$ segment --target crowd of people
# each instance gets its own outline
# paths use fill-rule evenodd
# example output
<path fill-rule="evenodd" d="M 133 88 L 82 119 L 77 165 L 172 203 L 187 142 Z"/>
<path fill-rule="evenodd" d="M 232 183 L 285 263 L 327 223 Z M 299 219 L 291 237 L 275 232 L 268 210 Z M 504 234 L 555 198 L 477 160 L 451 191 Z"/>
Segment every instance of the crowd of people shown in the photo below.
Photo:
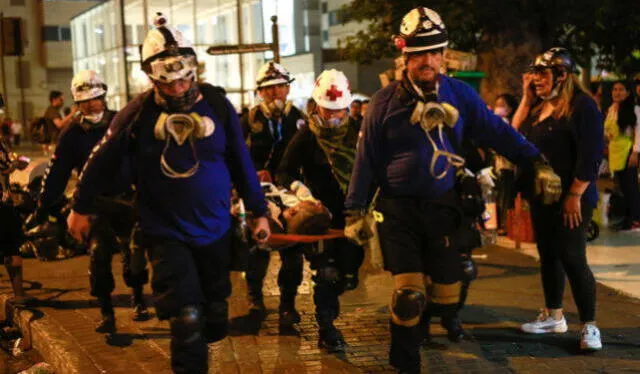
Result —
<path fill-rule="evenodd" d="M 107 86 L 95 71 L 78 71 L 72 82 L 73 109 L 67 114 L 60 113 L 65 101 L 61 92 L 51 92 L 42 144 L 57 143 L 44 180 L 33 221 L 66 220 L 71 236 L 90 247 L 90 293 L 97 298 L 103 316 L 95 331 L 108 334 L 117 331 L 110 293 L 115 289 L 110 260 L 115 251 L 122 251 L 125 282 L 131 289 L 135 320 L 149 317 L 141 290 L 148 279 L 147 256 L 153 268 L 152 287 L 157 318 L 169 321 L 171 336 L 171 365 L 175 373 L 207 373 L 208 363 L 207 343 L 224 339 L 228 332 L 228 298 L 231 293 L 230 273 L 238 251 L 247 250 L 246 273 L 250 316 L 260 319 L 267 313 L 262 288 L 271 253 L 267 250 L 274 219 L 284 232 L 308 233 L 319 227 L 343 230 L 346 236 L 279 248 L 279 327 L 289 330 L 302 320 L 295 303 L 305 258 L 313 269 L 315 316 L 319 330 L 318 345 L 328 352 L 344 352 L 349 345 L 333 322 L 340 316 L 340 295 L 357 287 L 365 251 L 380 247 L 385 269 L 392 274 L 389 363 L 401 372 L 420 373 L 420 346 L 428 340 L 431 320 L 438 317 L 451 342 L 471 337 L 458 317 L 476 273 L 470 250 L 481 245 L 479 230 L 484 205 L 473 159 L 493 160 L 499 194 L 500 227 L 504 230 L 506 211 L 511 208 L 516 189 L 529 200 L 539 253 L 545 306 L 539 317 L 521 326 L 527 333 L 564 333 L 568 329 L 562 306 L 565 273 L 569 280 L 582 324 L 578 345 L 584 350 L 599 350 L 602 346 L 596 319 L 595 281 L 586 259 L 586 226 L 599 199 L 595 183 L 604 153 L 629 203 L 624 228 L 640 228 L 638 166 L 640 109 L 624 81 L 613 84 L 613 103 L 604 117 L 578 78 L 576 65 L 566 48 L 553 48 L 538 55 L 522 78 L 522 99 L 501 94 L 490 109 L 469 85 L 440 73 L 449 34 L 437 12 L 421 6 L 406 14 L 395 41 L 406 63 L 402 78 L 381 89 L 368 101 L 353 100 L 349 80 L 341 70 L 326 70 L 317 77 L 304 113 L 287 100 L 293 78 L 284 66 L 269 61 L 258 71 L 256 85 L 260 103 L 238 115 L 221 88 L 197 81 L 197 56 L 189 41 L 159 13 L 142 46 L 142 67 L 154 86 L 116 112 L 106 107 Z M 2 226 L 2 235 L 14 235 L 16 243 L 3 240 L 3 255 L 17 296 L 23 296 L 16 224 Z M 251 216 L 248 239 L 237 245 L 232 195 Z M 56 209 L 73 170 L 80 172 L 68 217 L 61 217 Z M 0 163 L 5 177 L 12 169 L 8 151 L 2 151 Z M 2 205 L 3 218 L 17 222 L 8 203 Z M 265 199 L 265 185 L 277 199 Z M 636 81 L 636 92 L 640 98 L 640 81 Z"/>

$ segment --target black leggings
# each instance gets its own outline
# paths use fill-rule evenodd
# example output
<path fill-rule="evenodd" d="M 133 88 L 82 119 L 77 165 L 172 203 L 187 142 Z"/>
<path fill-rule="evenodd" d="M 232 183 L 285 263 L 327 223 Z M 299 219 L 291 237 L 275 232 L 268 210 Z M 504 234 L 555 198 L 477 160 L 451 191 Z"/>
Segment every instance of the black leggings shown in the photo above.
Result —
<path fill-rule="evenodd" d="M 631 221 L 640 221 L 640 193 L 638 181 L 638 167 L 632 168 L 628 167 L 623 170 L 615 172 L 615 176 L 618 180 L 621 190 L 623 194 L 626 207 L 625 217 Z"/>
<path fill-rule="evenodd" d="M 540 258 L 542 283 L 547 309 L 561 309 L 565 285 L 565 273 L 569 281 L 577 308 L 582 322 L 594 321 L 596 301 L 595 292 L 595 280 L 586 258 L 586 226 L 591 218 L 593 207 L 582 205 L 582 213 L 583 221 L 581 226 L 572 230 L 564 225 L 562 215 L 562 203 L 545 206 L 538 202 L 531 202 L 532 220 L 537 242 L 537 246 Z"/>

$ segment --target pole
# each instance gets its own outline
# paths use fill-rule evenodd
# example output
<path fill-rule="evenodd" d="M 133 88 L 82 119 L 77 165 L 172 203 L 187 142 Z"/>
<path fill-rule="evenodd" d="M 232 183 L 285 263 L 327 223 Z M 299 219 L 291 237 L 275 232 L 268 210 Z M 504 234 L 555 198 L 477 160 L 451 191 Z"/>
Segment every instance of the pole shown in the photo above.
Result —
<path fill-rule="evenodd" d="M 125 4 L 125 0 L 120 0 L 120 13 L 121 31 L 123 44 L 122 49 L 122 59 L 124 63 L 124 76 L 125 98 L 125 102 L 128 102 L 130 99 L 130 90 L 128 69 L 127 52 L 126 53 L 127 45 L 126 31 L 125 18 L 125 13 L 124 8 Z"/>
<path fill-rule="evenodd" d="M 278 19 L 276 15 L 275 15 L 271 17 L 272 25 L 272 38 L 274 58 L 274 62 L 279 63 L 280 63 L 279 39 L 279 34 L 277 20 Z"/>
<path fill-rule="evenodd" d="M 21 119 L 23 128 L 25 128 L 27 124 L 26 121 L 25 105 L 24 82 L 24 78 L 22 62 L 22 53 L 21 53 L 19 54 L 18 55 L 18 65 L 19 69 L 18 73 L 20 85 L 20 89 L 21 105 L 20 104 Z"/>
<path fill-rule="evenodd" d="M 241 45 L 243 41 L 242 24 L 242 3 L 241 5 L 242 0 L 236 0 L 237 8 L 237 17 L 238 45 Z M 244 63 L 242 54 L 238 54 L 239 61 L 240 79 L 241 103 L 241 109 L 245 104 L 245 97 L 244 93 L 245 89 L 244 82 Z"/>
<path fill-rule="evenodd" d="M 6 117 L 10 117 L 9 105 L 7 88 L 6 81 L 6 75 L 4 59 L 5 53 L 4 49 L 5 45 L 4 34 L 4 21 L 3 12 L 0 12 L 0 66 L 2 78 L 2 89 L 4 97 L 6 114 Z"/>
<path fill-rule="evenodd" d="M 147 0 L 142 0 L 142 8 L 144 21 L 143 25 L 144 29 L 144 35 L 148 34 L 149 28 L 149 22 L 150 20 L 148 14 L 148 9 Z"/>

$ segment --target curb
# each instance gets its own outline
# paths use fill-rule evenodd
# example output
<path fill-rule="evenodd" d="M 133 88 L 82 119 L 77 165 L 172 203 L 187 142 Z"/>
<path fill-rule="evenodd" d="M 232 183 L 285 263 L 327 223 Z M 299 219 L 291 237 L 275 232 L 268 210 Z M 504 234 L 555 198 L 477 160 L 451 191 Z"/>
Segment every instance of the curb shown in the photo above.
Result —
<path fill-rule="evenodd" d="M 53 367 L 56 373 L 82 374 L 101 373 L 91 362 L 90 358 L 86 355 L 70 334 L 66 331 L 53 319 L 49 317 L 41 311 L 35 308 L 16 306 L 11 303 L 9 294 L 1 294 L 0 299 L 0 318 L 11 321 L 20 331 L 23 337 L 23 343 L 24 349 L 36 349 L 47 363 Z"/>

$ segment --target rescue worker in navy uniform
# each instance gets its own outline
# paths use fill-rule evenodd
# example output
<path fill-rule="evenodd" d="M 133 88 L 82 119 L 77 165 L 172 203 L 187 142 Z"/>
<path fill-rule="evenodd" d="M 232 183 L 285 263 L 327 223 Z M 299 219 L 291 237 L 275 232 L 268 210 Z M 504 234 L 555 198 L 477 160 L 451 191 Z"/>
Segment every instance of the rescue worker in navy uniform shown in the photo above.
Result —
<path fill-rule="evenodd" d="M 42 188 L 34 218 L 34 223 L 49 219 L 62 219 L 58 210 L 73 170 L 80 172 L 94 147 L 106 133 L 109 124 L 116 113 L 106 108 L 105 98 L 107 87 L 103 80 L 94 70 L 84 70 L 75 75 L 71 84 L 71 91 L 75 103 L 79 108 L 71 124 L 63 131 L 42 182 Z M 120 238 L 129 238 L 133 224 L 133 211 L 129 209 L 114 209 L 113 198 L 131 198 L 132 192 L 124 168 L 118 177 L 109 184 L 109 188 L 104 191 L 100 201 L 96 203 L 97 216 L 88 239 L 90 255 L 89 275 L 91 295 L 97 297 L 101 311 L 102 319 L 96 328 L 96 332 L 113 333 L 116 329 L 115 320 L 111 297 L 115 284 L 111 267 L 112 254 L 122 247 Z M 136 311 L 136 318 L 141 318 L 147 311 L 142 295 L 144 281 L 136 284 L 129 284 L 133 289 L 132 301 Z M 127 275 L 129 266 L 123 255 L 123 273 Z"/>
<path fill-rule="evenodd" d="M 403 52 L 406 68 L 402 78 L 374 94 L 365 116 L 354 168 L 345 205 L 348 213 L 346 235 L 355 240 L 361 240 L 369 235 L 364 228 L 364 213 L 368 205 L 372 181 L 379 187 L 381 196 L 376 205 L 379 215 L 377 226 L 386 269 L 392 273 L 395 287 L 392 297 L 390 364 L 402 372 L 416 373 L 420 371 L 420 346 L 425 327 L 420 325 L 422 315 L 452 318 L 458 309 L 462 275 L 456 237 L 461 224 L 460 199 L 455 190 L 455 166 L 460 166 L 465 161 L 453 152 L 452 143 L 468 136 L 484 147 L 491 147 L 513 161 L 534 169 L 539 194 L 549 203 L 560 198 L 560 179 L 541 157 L 537 149 L 490 111 L 471 87 L 439 73 L 448 38 L 444 23 L 436 12 L 423 6 L 410 11 L 403 19 L 396 44 Z"/>
<path fill-rule="evenodd" d="M 11 152 L 8 139 L 0 135 L 0 249 L 0 253 L 11 284 L 14 296 L 11 301 L 15 304 L 24 304 L 27 300 L 23 285 L 23 273 L 22 258 L 19 253 L 19 249 L 24 241 L 24 235 L 22 229 L 22 220 L 17 210 L 12 203 L 10 193 L 10 174 L 17 169 L 22 170 L 27 167 L 27 163 L 20 160 L 15 153 Z"/>
<path fill-rule="evenodd" d="M 286 147 L 299 128 L 305 124 L 304 116 L 287 98 L 293 80 L 285 68 L 275 62 L 267 62 L 258 72 L 256 86 L 263 101 L 251 109 L 243 121 L 243 125 L 253 162 L 262 180 L 269 181 L 274 177 Z M 280 250 L 281 265 L 278 277 L 280 292 L 279 321 L 281 327 L 290 328 L 296 323 L 300 323 L 300 315 L 294 306 L 298 287 L 302 281 L 303 257 L 302 252 L 303 244 Z M 252 251 L 249 255 L 246 276 L 250 308 L 250 313 L 258 317 L 263 317 L 266 310 L 263 299 L 262 289 L 271 254 L 267 251 Z"/>
<path fill-rule="evenodd" d="M 331 228 L 344 229 L 344 201 L 354 161 L 358 134 L 353 118 L 349 116 L 347 110 L 351 101 L 350 83 L 342 72 L 333 69 L 325 71 L 317 78 L 312 96 L 317 104 L 315 111 L 310 117 L 308 126 L 298 131 L 287 147 L 276 177 L 278 185 L 289 186 L 300 177 L 316 198 L 323 202 L 332 214 Z M 340 308 L 338 297 L 346 290 L 356 288 L 358 281 L 358 270 L 364 257 L 363 249 L 345 239 L 332 239 L 315 245 L 304 252 L 315 273 L 313 277 L 314 284 L 314 301 L 316 308 L 316 319 L 319 326 L 319 346 L 330 352 L 341 352 L 345 350 L 346 344 L 341 333 L 334 325 L 334 320 L 339 316 Z"/>
<path fill-rule="evenodd" d="M 153 271 L 152 284 L 157 316 L 170 322 L 172 368 L 175 373 L 206 373 L 208 369 L 207 341 L 219 341 L 227 335 L 228 321 L 227 297 L 231 294 L 230 270 L 230 208 L 232 183 L 255 217 L 254 239 L 263 245 L 270 235 L 264 198 L 244 140 L 237 114 L 221 89 L 196 81 L 198 63 L 194 49 L 178 30 L 167 25 L 167 18 L 159 12 L 154 21 L 156 27 L 147 33 L 142 50 L 142 67 L 153 83 L 153 89 L 142 93 L 119 112 L 99 146 L 95 149 L 85 167 L 75 192 L 73 209 L 68 219 L 69 232 L 80 240 L 90 227 L 91 202 L 115 175 L 117 165 L 128 160 L 132 166 L 132 175 L 137 192 L 136 203 L 143 240 L 141 245 L 147 249 Z"/>

